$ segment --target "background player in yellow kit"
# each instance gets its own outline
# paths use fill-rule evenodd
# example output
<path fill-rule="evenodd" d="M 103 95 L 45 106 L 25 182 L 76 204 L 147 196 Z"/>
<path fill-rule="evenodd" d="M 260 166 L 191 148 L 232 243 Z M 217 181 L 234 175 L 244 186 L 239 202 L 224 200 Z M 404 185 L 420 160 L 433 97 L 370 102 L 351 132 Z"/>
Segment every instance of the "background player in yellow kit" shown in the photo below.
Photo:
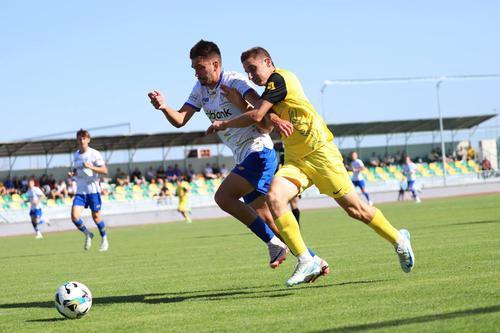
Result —
<path fill-rule="evenodd" d="M 399 231 L 394 228 L 379 210 L 361 201 L 355 192 L 339 151 L 333 142 L 333 136 L 322 119 L 316 112 L 306 96 L 298 79 L 294 74 L 286 70 L 276 68 L 268 52 L 259 46 L 242 52 L 241 59 L 244 68 L 250 79 L 257 85 L 266 87 L 258 103 L 253 103 L 254 109 L 229 120 L 214 122 L 207 131 L 209 133 L 230 128 L 244 127 L 261 120 L 272 109 L 280 118 L 288 121 L 293 125 L 293 129 L 280 129 L 285 149 L 285 165 L 276 173 L 267 196 L 267 201 L 280 232 L 293 253 L 297 255 L 298 261 L 293 274 L 287 281 L 287 285 L 291 286 L 316 279 L 322 271 L 307 251 L 297 221 L 288 207 L 289 200 L 314 184 L 322 193 L 331 196 L 351 217 L 363 222 L 384 238 L 393 244 L 399 257 L 400 265 L 404 272 L 410 272 L 413 268 L 415 260 L 411 246 L 409 232 L 404 229 Z M 232 91 L 227 98 L 242 98 Z"/>
<path fill-rule="evenodd" d="M 190 186 L 188 182 L 181 178 L 177 180 L 176 195 L 179 199 L 179 203 L 178 206 L 177 211 L 181 213 L 185 219 L 186 223 L 192 223 L 191 216 L 190 218 L 189 212 L 190 210 L 188 206 L 188 198 L 190 190 Z"/>

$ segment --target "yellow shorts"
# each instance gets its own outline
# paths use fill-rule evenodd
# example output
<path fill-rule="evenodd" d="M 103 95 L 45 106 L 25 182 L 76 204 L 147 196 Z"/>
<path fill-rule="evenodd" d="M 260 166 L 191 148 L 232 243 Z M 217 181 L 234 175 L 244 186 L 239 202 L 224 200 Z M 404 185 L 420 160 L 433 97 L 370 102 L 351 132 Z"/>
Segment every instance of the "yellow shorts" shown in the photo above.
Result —
<path fill-rule="evenodd" d="M 299 191 L 301 192 L 313 185 L 317 186 L 320 192 L 333 198 L 339 198 L 344 196 L 353 189 L 352 182 L 344 165 L 342 156 L 334 143 L 329 143 L 299 160 L 288 161 L 277 171 L 276 176 L 284 177 L 291 181 L 299 187 Z"/>
<path fill-rule="evenodd" d="M 187 199 L 186 197 L 179 199 L 178 211 L 183 212 L 187 212 L 188 210 Z"/>

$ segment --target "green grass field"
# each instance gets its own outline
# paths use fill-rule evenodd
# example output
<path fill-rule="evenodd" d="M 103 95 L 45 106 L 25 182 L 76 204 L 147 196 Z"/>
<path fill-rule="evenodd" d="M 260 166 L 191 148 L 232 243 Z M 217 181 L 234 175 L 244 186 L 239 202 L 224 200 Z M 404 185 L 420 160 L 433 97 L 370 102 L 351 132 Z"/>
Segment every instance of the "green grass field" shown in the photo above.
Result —
<path fill-rule="evenodd" d="M 412 202 L 385 204 L 379 206 L 396 227 L 406 227 L 411 231 L 417 266 L 411 274 L 402 273 L 392 247 L 370 229 L 350 219 L 339 209 L 304 211 L 302 215 L 302 230 L 307 243 L 320 255 L 330 262 L 332 274 L 311 284 L 288 288 L 283 285 L 292 271 L 295 261 L 293 256 L 275 271 L 267 267 L 267 248 L 239 223 L 231 219 L 196 221 L 191 225 L 176 223 L 109 229 L 110 252 L 98 253 L 99 238 L 89 252 L 83 251 L 83 235 L 78 232 L 46 233 L 44 240 L 36 241 L 33 236 L 0 238 L 0 332 L 299 332 L 468 332 L 500 332 L 500 194 L 423 201 L 419 206 Z M 54 292 L 59 285 L 68 280 L 79 281 L 87 285 L 93 293 L 93 307 L 87 316 L 79 320 L 64 320 L 54 308 Z"/>

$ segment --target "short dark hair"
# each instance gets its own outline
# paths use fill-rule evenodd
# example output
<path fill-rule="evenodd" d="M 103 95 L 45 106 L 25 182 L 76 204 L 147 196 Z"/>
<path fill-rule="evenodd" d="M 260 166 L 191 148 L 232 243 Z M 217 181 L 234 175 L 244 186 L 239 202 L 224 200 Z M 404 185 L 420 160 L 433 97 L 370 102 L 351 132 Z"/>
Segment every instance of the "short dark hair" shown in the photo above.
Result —
<path fill-rule="evenodd" d="M 190 51 L 190 59 L 192 60 L 198 57 L 207 57 L 215 55 L 220 59 L 221 59 L 221 53 L 218 47 L 215 43 L 210 41 L 206 41 L 202 39 L 193 46 Z"/>
<path fill-rule="evenodd" d="M 272 60 L 271 56 L 267 50 L 262 47 L 257 46 L 249 49 L 245 51 L 241 54 L 241 61 L 242 63 L 248 59 L 249 58 L 254 57 L 260 55 L 262 55 L 271 59 L 272 62 Z"/>
<path fill-rule="evenodd" d="M 91 137 L 89 132 L 88 131 L 84 129 L 79 129 L 81 130 L 78 130 L 76 134 L 76 138 L 82 137 L 86 137 L 90 138 Z"/>

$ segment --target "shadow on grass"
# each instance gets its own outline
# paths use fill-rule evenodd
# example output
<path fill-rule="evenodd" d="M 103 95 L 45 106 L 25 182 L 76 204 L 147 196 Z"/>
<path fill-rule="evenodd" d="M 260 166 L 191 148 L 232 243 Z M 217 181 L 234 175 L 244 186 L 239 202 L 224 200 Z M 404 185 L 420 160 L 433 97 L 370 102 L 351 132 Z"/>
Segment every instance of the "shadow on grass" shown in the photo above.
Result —
<path fill-rule="evenodd" d="M 469 225 L 486 224 L 493 224 L 500 223 L 500 220 L 485 220 L 481 221 L 476 221 L 464 222 L 449 224 L 447 225 Z"/>
<path fill-rule="evenodd" d="M 216 290 L 186 291 L 170 293 L 155 293 L 132 295 L 97 297 L 93 298 L 93 306 L 113 304 L 132 303 L 154 304 L 169 303 L 175 303 L 187 301 L 195 301 L 199 300 L 208 301 L 233 300 L 255 298 L 270 298 L 287 297 L 292 295 L 296 292 L 301 292 L 312 289 L 339 287 L 358 284 L 368 284 L 385 282 L 389 280 L 359 280 L 336 283 L 324 284 L 305 284 L 295 288 L 279 287 L 275 285 L 270 285 L 236 288 L 232 288 L 221 290 Z M 35 308 L 50 308 L 54 307 L 54 301 L 43 301 L 41 302 L 30 302 L 20 303 L 0 304 L 0 309 Z"/>
<path fill-rule="evenodd" d="M 201 239 L 220 238 L 224 238 L 236 236 L 245 236 L 252 235 L 249 233 L 238 233 L 236 234 L 228 234 L 210 235 L 205 235 L 192 237 L 190 238 Z"/>
<path fill-rule="evenodd" d="M 407 318 L 385 321 L 376 323 L 347 326 L 316 331 L 311 332 L 314 333 L 326 333 L 349 332 L 356 332 L 402 326 L 412 324 L 425 323 L 435 321 L 445 320 L 474 315 L 490 313 L 500 312 L 500 305 L 493 305 L 495 306 L 484 307 L 452 312 Z"/>
<path fill-rule="evenodd" d="M 62 318 L 52 318 L 40 319 L 28 320 L 25 322 L 51 322 L 64 321 L 69 319 L 64 318 L 60 317 Z"/>
<path fill-rule="evenodd" d="M 481 220 L 479 221 L 471 221 L 455 223 L 441 224 L 437 224 L 430 226 L 425 227 L 427 228 L 443 228 L 452 226 L 471 225 L 489 224 L 493 224 L 500 223 L 500 220 Z"/>

